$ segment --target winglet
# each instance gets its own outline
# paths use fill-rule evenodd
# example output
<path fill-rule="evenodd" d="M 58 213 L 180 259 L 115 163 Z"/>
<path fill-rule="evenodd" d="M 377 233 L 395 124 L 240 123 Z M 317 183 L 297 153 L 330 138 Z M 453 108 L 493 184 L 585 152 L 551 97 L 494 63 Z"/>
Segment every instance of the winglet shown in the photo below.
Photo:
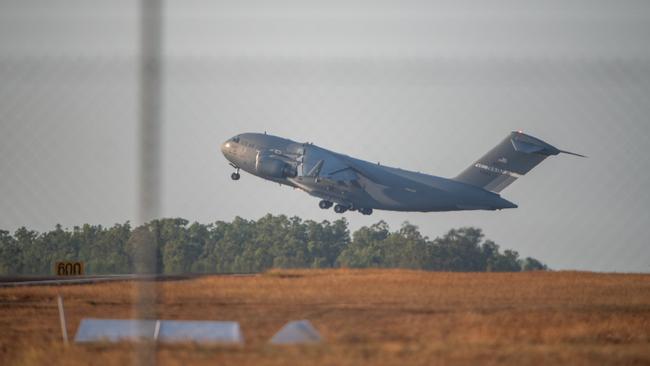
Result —
<path fill-rule="evenodd" d="M 580 154 L 568 151 L 557 149 L 562 153 L 568 154 L 580 157 L 587 158 L 587 156 Z"/>

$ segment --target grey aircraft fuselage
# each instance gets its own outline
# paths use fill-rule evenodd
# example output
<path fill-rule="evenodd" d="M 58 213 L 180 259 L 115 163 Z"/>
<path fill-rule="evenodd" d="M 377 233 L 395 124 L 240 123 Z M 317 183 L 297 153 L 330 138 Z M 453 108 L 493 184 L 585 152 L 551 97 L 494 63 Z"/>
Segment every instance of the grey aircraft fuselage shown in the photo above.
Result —
<path fill-rule="evenodd" d="M 431 212 L 437 211 L 476 210 L 499 210 L 518 206 L 502 197 L 497 192 L 525 173 L 548 156 L 563 152 L 531 136 L 514 131 L 508 138 L 454 179 L 445 178 L 381 165 L 354 158 L 322 148 L 310 143 L 301 143 L 275 136 L 258 133 L 242 133 L 221 144 L 221 152 L 237 171 L 230 177 L 238 181 L 240 169 L 261 178 L 300 189 L 321 199 L 319 206 L 325 210 L 335 204 L 335 212 L 342 213 L 348 210 L 356 210 L 364 214 L 371 214 L 373 209 L 383 210 Z"/>

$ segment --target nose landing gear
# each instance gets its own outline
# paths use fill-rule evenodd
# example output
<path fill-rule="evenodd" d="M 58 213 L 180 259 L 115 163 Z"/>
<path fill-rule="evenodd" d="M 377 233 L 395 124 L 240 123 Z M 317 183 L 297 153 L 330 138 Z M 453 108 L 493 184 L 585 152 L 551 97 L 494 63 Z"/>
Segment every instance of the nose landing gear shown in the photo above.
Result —
<path fill-rule="evenodd" d="M 236 169 L 236 172 L 235 172 L 231 174 L 231 179 L 236 181 L 240 179 L 240 175 L 239 172 L 240 168 L 237 165 L 230 163 L 231 166 Z"/>

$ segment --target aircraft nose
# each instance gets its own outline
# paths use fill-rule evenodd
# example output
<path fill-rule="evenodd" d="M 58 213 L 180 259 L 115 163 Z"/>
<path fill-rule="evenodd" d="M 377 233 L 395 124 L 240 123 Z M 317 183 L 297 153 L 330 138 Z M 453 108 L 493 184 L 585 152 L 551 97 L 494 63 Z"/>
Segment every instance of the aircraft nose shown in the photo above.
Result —
<path fill-rule="evenodd" d="M 231 148 L 231 144 L 230 140 L 228 140 L 221 144 L 220 149 L 222 153 L 225 157 L 229 157 Z"/>

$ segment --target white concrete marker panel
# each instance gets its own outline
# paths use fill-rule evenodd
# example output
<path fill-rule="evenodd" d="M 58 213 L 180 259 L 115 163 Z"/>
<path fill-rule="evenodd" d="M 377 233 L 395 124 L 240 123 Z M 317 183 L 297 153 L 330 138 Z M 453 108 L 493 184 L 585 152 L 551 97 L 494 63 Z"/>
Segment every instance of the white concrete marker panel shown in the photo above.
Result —
<path fill-rule="evenodd" d="M 188 342 L 211 343 L 243 343 L 243 337 L 238 323 L 226 321 L 177 321 L 163 320 L 160 324 L 160 330 L 158 336 L 158 340 L 164 342 Z"/>
<path fill-rule="evenodd" d="M 132 320 L 110 319 L 100 319 L 86 318 L 81 321 L 75 337 L 75 342 L 96 342 L 107 341 L 112 342 L 140 340 L 153 340 L 155 326 L 156 320 Z"/>
<path fill-rule="evenodd" d="M 243 336 L 238 322 L 222 321 L 182 321 L 160 320 L 112 319 L 100 319 L 86 318 L 81 321 L 75 337 L 75 342 L 79 343 L 88 342 L 99 342 L 106 341 L 111 342 L 145 340 L 151 341 L 176 342 L 219 343 L 238 344 L 243 343 Z"/>
<path fill-rule="evenodd" d="M 319 333 L 308 320 L 301 320 L 297 321 L 292 321 L 288 323 L 271 338 L 270 343 L 275 344 L 298 344 L 317 343 L 321 341 L 322 339 Z"/>

